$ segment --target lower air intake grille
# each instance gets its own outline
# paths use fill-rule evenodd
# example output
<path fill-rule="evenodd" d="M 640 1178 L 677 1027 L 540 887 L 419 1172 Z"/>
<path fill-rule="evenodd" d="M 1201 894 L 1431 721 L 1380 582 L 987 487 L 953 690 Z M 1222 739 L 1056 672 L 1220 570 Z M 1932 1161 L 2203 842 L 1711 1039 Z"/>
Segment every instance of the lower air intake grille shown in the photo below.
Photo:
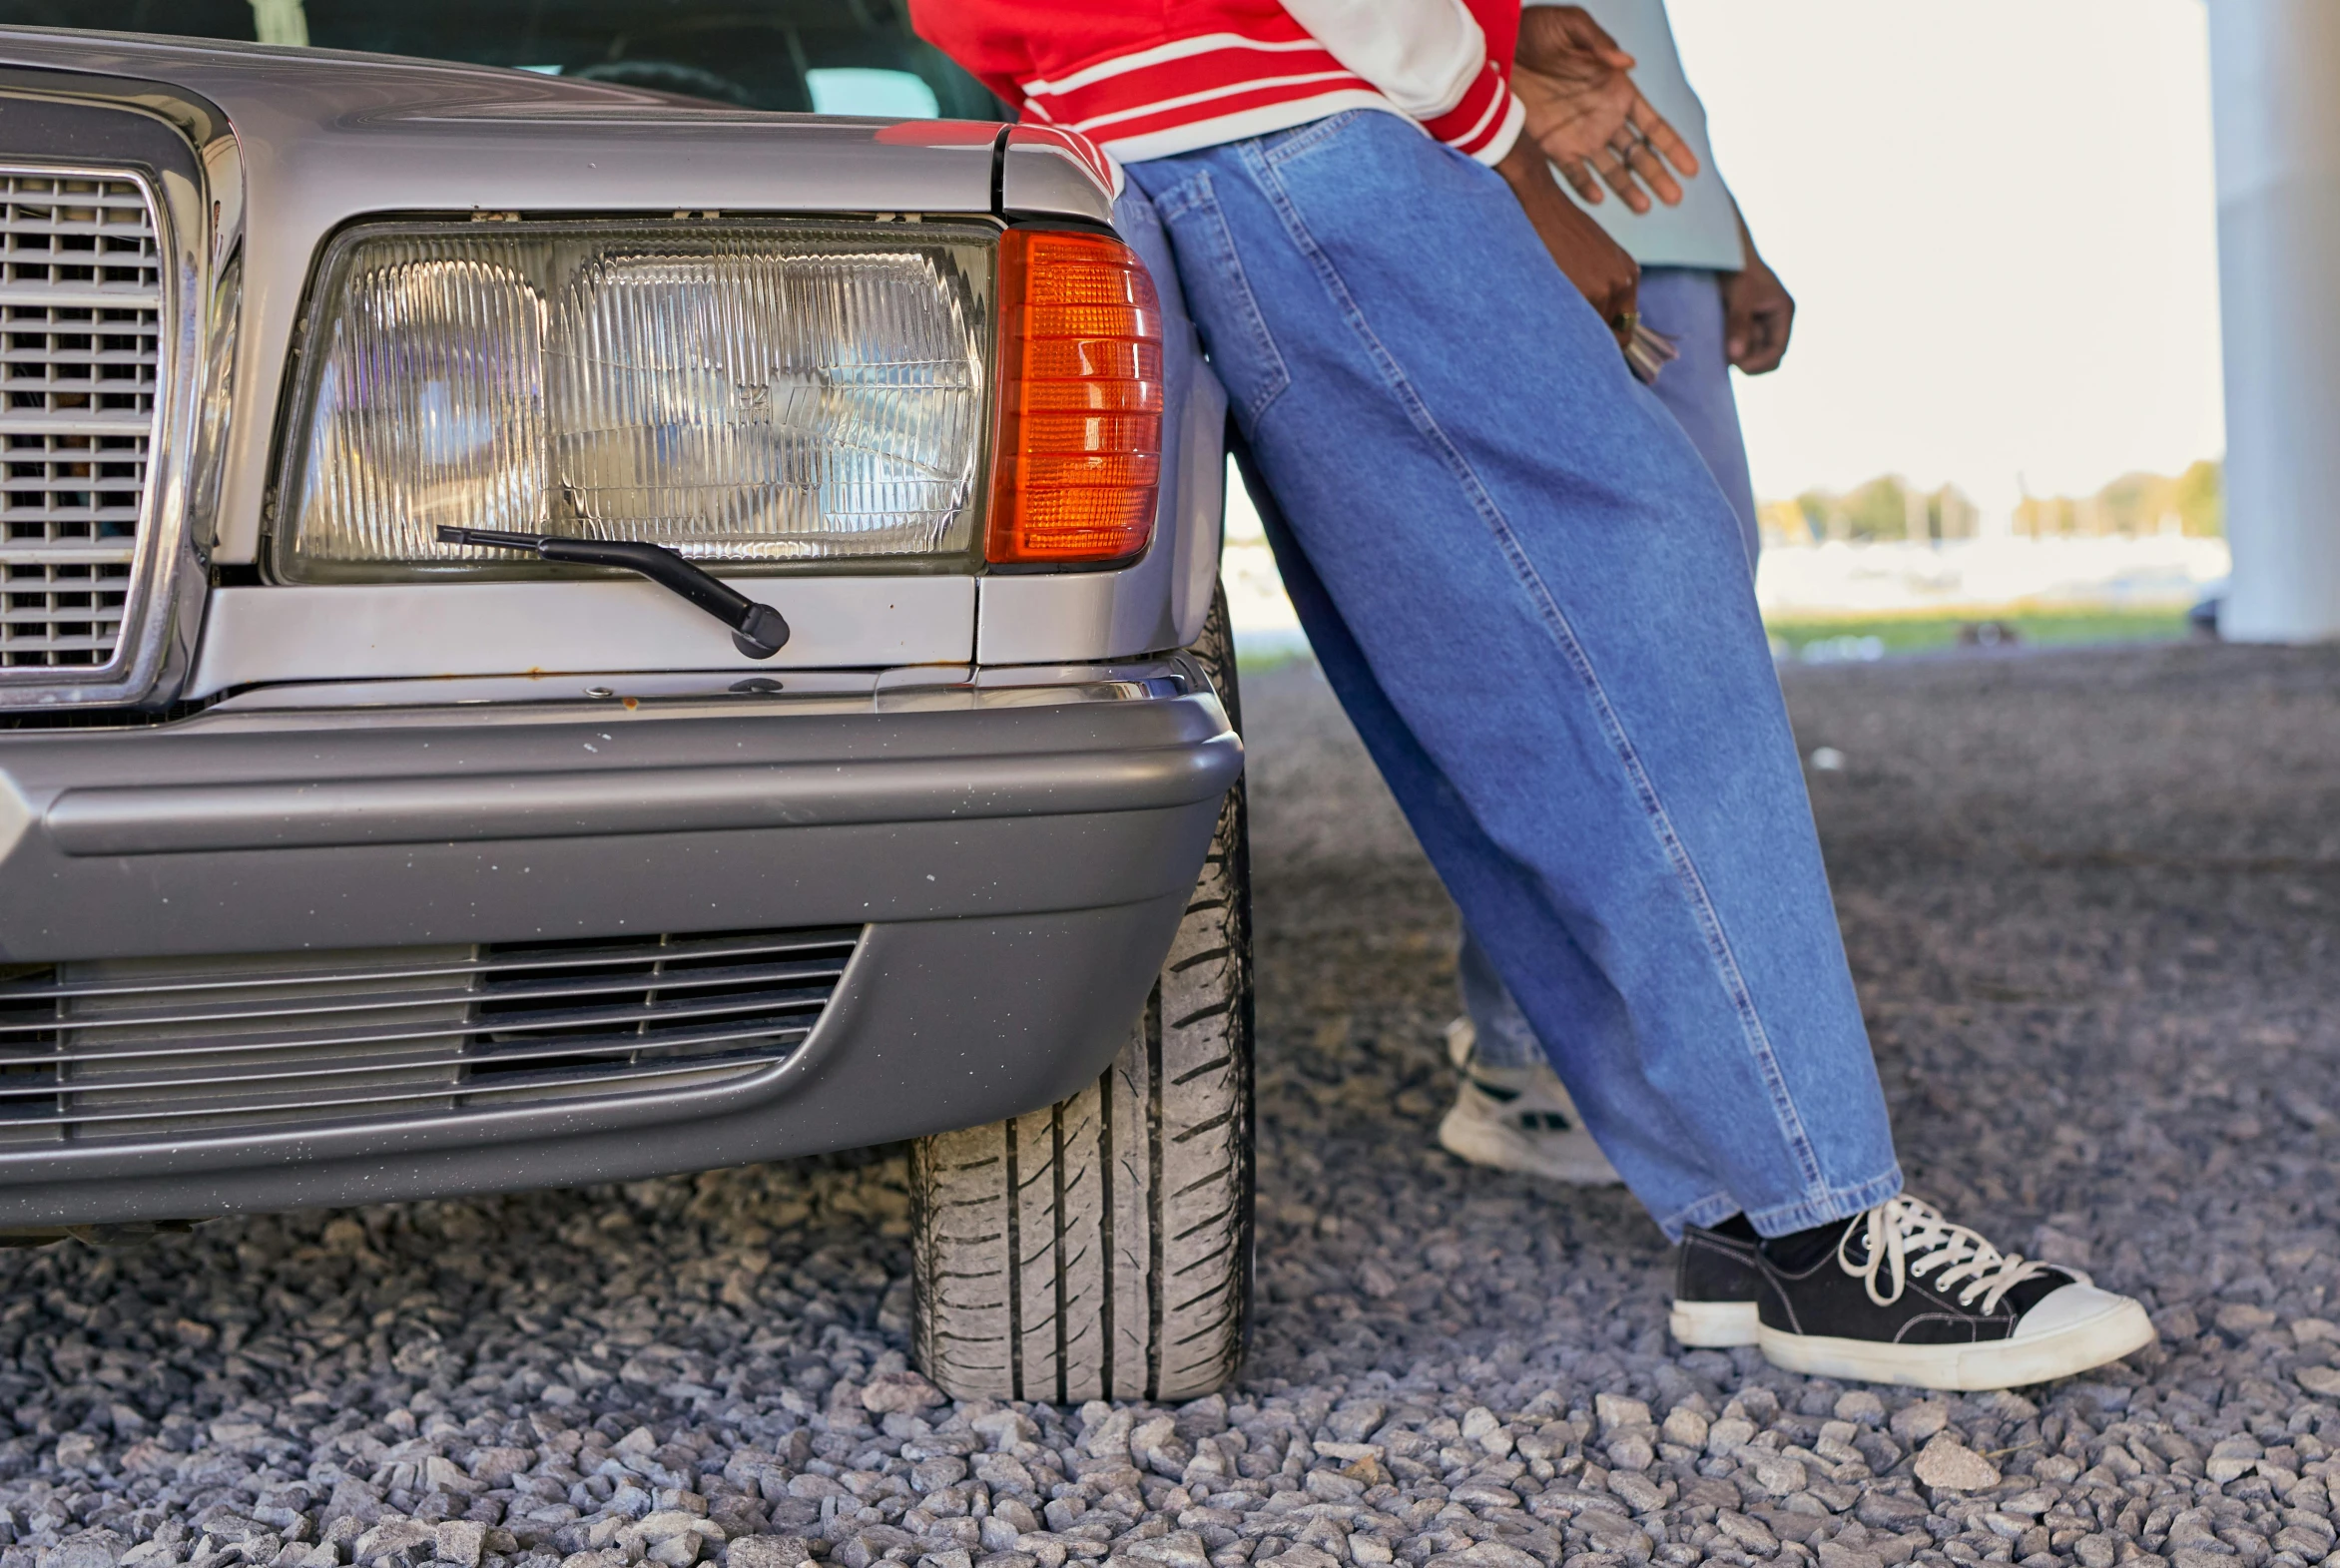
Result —
<path fill-rule="evenodd" d="M 745 1077 L 786 1059 L 804 1042 L 831 999 L 859 938 L 858 928 L 816 930 L 203 958 L 79 962 L 0 974 L 0 1149 L 53 1143 L 199 1137 L 245 1128 L 397 1119 L 606 1095 L 640 1096 Z"/>

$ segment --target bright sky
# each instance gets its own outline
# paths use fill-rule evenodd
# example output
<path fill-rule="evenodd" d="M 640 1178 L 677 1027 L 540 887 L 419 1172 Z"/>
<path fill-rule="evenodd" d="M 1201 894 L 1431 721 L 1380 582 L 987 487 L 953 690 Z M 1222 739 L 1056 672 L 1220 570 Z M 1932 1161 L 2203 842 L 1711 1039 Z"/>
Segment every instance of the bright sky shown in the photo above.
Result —
<path fill-rule="evenodd" d="M 1716 156 L 1763 251 L 1800 303 L 1794 346 L 1779 372 L 1737 384 L 1759 495 L 1781 498 L 1813 484 L 1842 488 L 1892 470 L 1928 486 L 1952 480 L 1992 511 L 2013 506 L 2020 474 L 2034 494 L 2082 493 L 2136 467 L 2166 472 L 2223 451 L 2204 0 L 1669 0 L 1687 74 L 1707 105 Z"/>

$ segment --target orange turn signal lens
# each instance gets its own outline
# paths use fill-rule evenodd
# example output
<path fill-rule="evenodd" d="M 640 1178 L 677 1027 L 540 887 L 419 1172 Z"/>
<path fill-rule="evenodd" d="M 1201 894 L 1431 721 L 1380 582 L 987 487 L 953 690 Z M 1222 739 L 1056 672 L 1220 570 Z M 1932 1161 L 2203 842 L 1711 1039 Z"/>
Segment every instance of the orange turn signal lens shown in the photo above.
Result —
<path fill-rule="evenodd" d="M 1163 390 L 1162 324 L 1155 284 L 1135 253 L 1115 238 L 1095 234 L 1015 230 L 1002 235 L 999 250 L 999 406 L 986 555 L 995 564 L 1086 564 L 1124 559 L 1143 551 L 1153 533 L 1162 458 Z"/>

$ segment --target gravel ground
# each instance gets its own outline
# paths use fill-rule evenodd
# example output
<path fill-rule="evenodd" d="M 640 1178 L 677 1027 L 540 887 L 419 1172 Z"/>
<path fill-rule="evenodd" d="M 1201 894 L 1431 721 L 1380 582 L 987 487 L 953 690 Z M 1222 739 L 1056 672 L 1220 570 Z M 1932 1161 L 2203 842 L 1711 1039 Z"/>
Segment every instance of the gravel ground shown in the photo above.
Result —
<path fill-rule="evenodd" d="M 1937 1398 L 1782 1375 L 1750 1353 L 1674 1352 L 1663 1332 L 1667 1259 L 1656 1232 L 1620 1192 L 1574 1193 L 1457 1166 L 1430 1142 L 1452 1084 L 1434 1043 L 1451 1010 L 1453 914 L 1309 668 L 1251 682 L 1261 877 L 1262 1304 L 1242 1384 L 1176 1410 L 948 1404 L 906 1369 L 906 1192 L 897 1151 L 585 1192 L 228 1221 L 129 1252 L 66 1246 L 0 1257 L 0 1568 L 462 1563 L 490 1568 L 763 1567 L 920 1559 L 930 1568 L 1061 1568 L 1068 1558 L 1171 1568 L 1279 1560 L 1290 1568 L 1623 1568 L 1755 1561 L 1843 1568 L 1974 1560 L 2255 1568 L 2335 1559 L 2330 1451 L 2340 1445 L 2340 1247 L 2332 1227 L 2340 1018 L 2325 1004 L 2340 873 L 2340 654 L 2183 648 L 1795 671 L 1790 690 L 1806 747 L 1840 753 L 1812 777 L 1852 947 L 1914 1184 L 1958 1215 L 2147 1300 L 2162 1342 L 2083 1381 L 2012 1394 Z"/>

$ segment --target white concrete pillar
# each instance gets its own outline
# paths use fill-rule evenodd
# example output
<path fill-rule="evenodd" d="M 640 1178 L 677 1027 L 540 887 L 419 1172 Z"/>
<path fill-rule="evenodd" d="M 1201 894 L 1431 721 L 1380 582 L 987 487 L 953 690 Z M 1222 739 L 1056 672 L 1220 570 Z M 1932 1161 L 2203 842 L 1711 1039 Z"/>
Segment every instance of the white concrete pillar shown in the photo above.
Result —
<path fill-rule="evenodd" d="M 2244 641 L 2299 642 L 2340 638 L 2340 4 L 2333 0 L 2208 0 L 2227 434 L 2226 522 L 2234 559 L 2232 586 L 2221 621 L 2223 635 Z"/>

